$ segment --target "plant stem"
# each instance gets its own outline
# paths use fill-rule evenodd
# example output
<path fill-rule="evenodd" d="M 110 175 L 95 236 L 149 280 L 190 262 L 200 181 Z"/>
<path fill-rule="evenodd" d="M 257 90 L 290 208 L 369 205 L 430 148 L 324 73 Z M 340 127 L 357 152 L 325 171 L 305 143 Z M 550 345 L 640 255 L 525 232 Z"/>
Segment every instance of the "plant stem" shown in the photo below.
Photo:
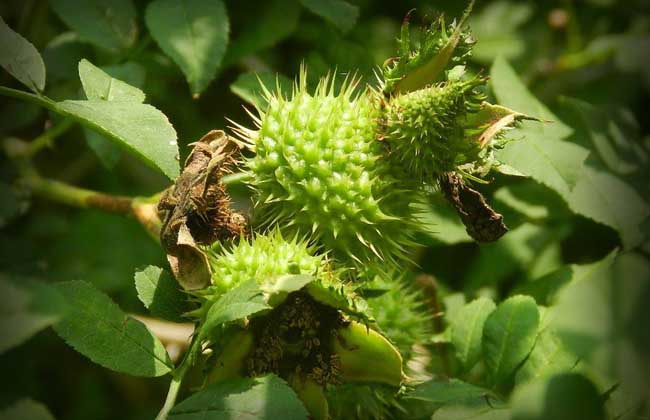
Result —
<path fill-rule="evenodd" d="M 197 335 L 195 335 L 190 346 L 190 347 L 181 363 L 172 373 L 172 378 L 164 404 L 155 420 L 166 420 L 169 413 L 176 403 L 176 400 L 185 375 L 194 362 L 196 355 L 200 349 L 200 345 L 201 341 Z"/>
<path fill-rule="evenodd" d="M 31 141 L 27 147 L 25 152 L 28 157 L 32 156 L 38 152 L 45 147 L 51 147 L 52 141 L 67 131 L 71 127 L 74 125 L 74 121 L 66 118 L 56 125 Z"/>
<path fill-rule="evenodd" d="M 95 208 L 111 213 L 121 214 L 134 217 L 142 224 L 150 235 L 156 239 L 159 237 L 162 224 L 155 208 L 156 204 L 150 199 L 142 197 L 131 197 L 112 195 L 73 186 L 59 181 L 42 178 L 34 171 L 22 178 L 22 183 L 35 194 L 55 202 L 81 208 Z"/>
<path fill-rule="evenodd" d="M 58 112 L 55 102 L 46 97 L 23 91 L 2 86 L 0 86 L 0 95 L 10 97 L 27 101 L 42 106 L 47 109 Z"/>

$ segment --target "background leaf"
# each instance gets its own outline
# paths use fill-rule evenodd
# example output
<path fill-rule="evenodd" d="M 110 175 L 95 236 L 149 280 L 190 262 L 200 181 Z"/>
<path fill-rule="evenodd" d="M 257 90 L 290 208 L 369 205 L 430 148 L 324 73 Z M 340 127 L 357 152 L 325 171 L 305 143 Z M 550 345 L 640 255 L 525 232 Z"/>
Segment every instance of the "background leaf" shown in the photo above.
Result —
<path fill-rule="evenodd" d="M 201 334 L 205 336 L 210 333 L 213 329 L 223 324 L 239 320 L 263 310 L 271 309 L 266 303 L 262 292 L 259 287 L 256 280 L 252 279 L 235 287 L 224 294 L 211 306 L 201 327 Z"/>
<path fill-rule="evenodd" d="M 5 420 L 54 420 L 54 417 L 44 405 L 31 399 L 25 398 L 12 404 L 8 407 L 0 411 L 0 419 Z"/>
<path fill-rule="evenodd" d="M 336 26 L 340 30 L 343 32 L 349 31 L 355 24 L 359 16 L 359 7 L 353 5 L 346 1 L 340 0 L 301 0 L 303 6 Z"/>
<path fill-rule="evenodd" d="M 86 96 L 88 100 L 115 101 L 123 101 L 140 103 L 144 102 L 145 94 L 139 89 L 117 79 L 112 77 L 85 59 L 82 59 L 79 63 L 79 76 Z"/>
<path fill-rule="evenodd" d="M 179 173 L 178 152 L 176 132 L 164 114 L 150 105 L 131 102 L 87 101 L 73 100 L 67 100 L 56 103 L 56 109 L 97 131 L 120 144 L 140 158 L 151 167 L 159 170 L 169 178 L 174 179 Z"/>
<path fill-rule="evenodd" d="M 75 0 L 52 0 L 50 4 L 60 19 L 79 34 L 81 38 L 97 46 L 110 50 L 123 50 L 132 46 L 137 37 L 136 10 L 131 0 L 89 0 L 80 2 Z"/>
<path fill-rule="evenodd" d="M 300 11 L 296 0 L 270 0 L 263 2 L 251 1 L 244 7 L 248 10 L 257 10 L 254 14 L 247 13 L 247 24 L 240 34 L 233 39 L 224 59 L 224 66 L 230 65 L 242 58 L 273 46 L 290 35 L 297 27 Z"/>
<path fill-rule="evenodd" d="M 488 316 L 495 310 L 496 306 L 492 300 L 484 297 L 480 297 L 467 304 L 458 310 L 451 323 L 451 341 L 455 348 L 457 357 L 465 370 L 470 369 L 473 365 L 477 363 L 481 355 L 481 342 L 484 324 Z"/>
<path fill-rule="evenodd" d="M 230 86 L 231 91 L 245 101 L 253 105 L 264 112 L 267 106 L 260 83 L 264 85 L 269 92 L 276 92 L 278 85 L 281 92 L 286 96 L 291 94 L 293 83 L 289 78 L 281 74 L 265 72 L 261 73 L 247 72 L 249 73 L 242 73 Z"/>
<path fill-rule="evenodd" d="M 603 420 L 607 418 L 602 399 L 593 383 L 583 376 L 576 374 L 563 374 L 528 384 L 515 392 L 512 398 L 512 420 L 545 420 L 549 419 L 560 420 L 573 420 L 581 418 L 593 420 Z"/>
<path fill-rule="evenodd" d="M 229 35 L 229 21 L 224 3 L 218 0 L 209 1 L 195 0 L 156 0 L 147 5 L 146 16 L 146 23 L 151 35 L 166 54 L 171 57 L 184 73 L 194 95 L 200 94 L 209 84 L 213 79 L 226 51 Z"/>
<path fill-rule="evenodd" d="M 66 316 L 55 326 L 55 331 L 73 348 L 93 361 L 107 368 L 136 376 L 155 377 L 168 373 L 173 367 L 164 347 L 156 337 L 152 335 L 142 323 L 128 316 L 104 294 L 98 291 L 89 284 L 81 281 L 57 283 L 56 288 L 64 297 L 68 307 Z"/>
<path fill-rule="evenodd" d="M 493 384 L 498 385 L 508 380 L 518 367 L 526 358 L 534 346 L 539 323 L 539 313 L 534 299 L 526 296 L 513 296 L 502 302 L 495 311 L 490 314 L 485 323 L 483 331 L 483 349 L 486 367 Z"/>
<path fill-rule="evenodd" d="M 175 322 L 179 322 L 188 321 L 182 315 L 189 309 L 186 304 L 188 297 L 180 290 L 176 281 L 167 271 L 155 266 L 149 266 L 143 270 L 135 273 L 135 284 L 139 298 L 145 306 L 154 316 Z"/>
<path fill-rule="evenodd" d="M 40 54 L 32 44 L 19 34 L 14 31 L 7 25 L 2 17 L 0 17 L 0 65 L 8 72 L 22 83 L 34 91 L 42 91 L 45 86 L 46 71 L 44 62 Z"/>
<path fill-rule="evenodd" d="M 211 420 L 244 419 L 275 420 L 279 419 L 294 420 L 308 420 L 308 413 L 292 389 L 281 379 L 274 375 L 269 375 L 261 378 L 246 378 L 231 380 L 210 385 L 202 391 L 191 396 L 176 406 L 169 414 L 169 420 Z"/>
<path fill-rule="evenodd" d="M 589 151 L 575 144 L 563 140 L 572 133 L 572 129 L 564 124 L 544 105 L 529 92 L 505 59 L 499 57 L 493 64 L 490 74 L 492 87 L 499 104 L 536 118 L 549 121 L 545 123 L 530 121 L 523 121 L 520 127 L 511 131 L 509 137 L 517 140 L 506 144 L 505 148 L 496 154 L 498 160 L 529 176 L 566 197 L 577 181 Z"/>
<path fill-rule="evenodd" d="M 65 306 L 61 296 L 56 291 L 46 284 L 33 282 L 26 283 L 23 278 L 17 285 L 4 276 L 0 276 L 0 294 L 1 298 L 0 313 L 0 353 L 19 345 L 41 330 L 58 321 L 65 312 Z"/>

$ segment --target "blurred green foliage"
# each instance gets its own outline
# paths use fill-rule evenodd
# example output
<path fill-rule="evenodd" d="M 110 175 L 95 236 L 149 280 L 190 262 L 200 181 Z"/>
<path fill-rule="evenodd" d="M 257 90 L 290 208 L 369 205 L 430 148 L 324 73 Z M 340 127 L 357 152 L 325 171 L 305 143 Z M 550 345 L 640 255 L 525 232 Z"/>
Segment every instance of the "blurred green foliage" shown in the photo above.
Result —
<path fill-rule="evenodd" d="M 584 158 L 592 188 L 579 197 L 564 194 L 542 175 L 529 178 L 495 174 L 488 185 L 477 186 L 509 224 L 510 231 L 501 241 L 483 246 L 472 242 L 449 204 L 438 198 L 422 217 L 430 225 L 413 270 L 434 276 L 437 287 L 434 299 L 446 309 L 452 327 L 454 309 L 461 311 L 462 304 L 484 295 L 499 301 L 517 292 L 533 296 L 539 305 L 553 306 L 540 314 L 540 324 L 553 326 L 553 334 L 537 336 L 543 355 L 533 353 L 511 384 L 502 384 L 503 390 L 519 384 L 512 399 L 518 407 L 511 412 L 501 407 L 485 407 L 484 390 L 465 384 L 448 383 L 467 405 L 428 401 L 440 409 L 434 418 L 510 418 L 516 419 L 555 418 L 559 410 L 541 400 L 544 395 L 561 405 L 569 394 L 588 403 L 606 395 L 608 413 L 622 419 L 647 418 L 650 369 L 647 303 L 650 298 L 650 224 L 647 220 L 650 138 L 650 2 L 643 0 L 574 0 L 532 1 L 484 0 L 478 2 L 468 24 L 478 42 L 472 58 L 472 72 L 488 74 L 493 63 L 510 62 L 524 85 L 549 109 L 547 116 L 512 107 L 558 123 L 537 129 L 540 143 L 567 126 L 563 141 L 590 151 Z M 394 54 L 401 21 L 412 7 L 411 22 L 422 26 L 441 13 L 458 17 L 466 5 L 456 0 L 385 2 L 376 0 L 336 1 L 253 0 L 214 2 L 220 6 L 193 11 L 211 16 L 201 26 L 184 28 L 173 9 L 173 2 L 161 1 L 153 12 L 146 1 L 7 0 L 0 4 L 0 16 L 41 51 L 48 71 L 44 94 L 56 100 L 84 98 L 76 64 L 84 57 L 110 75 L 142 89 L 150 104 L 163 111 L 177 131 L 181 162 L 194 142 L 209 130 L 228 127 L 227 117 L 235 121 L 249 121 L 241 102 L 260 104 L 254 72 L 267 83 L 280 73 L 279 85 L 288 86 L 304 62 L 313 82 L 328 72 L 355 73 L 374 84 L 374 70 Z M 4 155 L 0 158 L 0 273 L 18 283 L 31 279 L 50 281 L 86 280 L 111 296 L 125 312 L 145 313 L 132 282 L 135 269 L 165 264 L 164 253 L 135 221 L 91 210 L 72 209 L 30 197 L 12 184 L 17 174 Z M 60 419 L 152 419 L 164 398 L 165 381 L 127 377 L 99 368 L 65 346 L 49 329 L 0 356 L 0 369 L 6 377 L 0 385 L 0 407 L 27 396 L 44 403 Z M 163 189 L 169 181 L 93 131 L 75 126 L 35 160 L 44 175 L 96 190 L 125 195 L 150 195 Z M 33 140 L 60 117 L 31 104 L 4 98 L 0 104 L 0 136 Z M 566 352 L 579 356 L 579 374 L 565 374 L 541 383 L 527 382 L 539 373 L 536 357 L 552 354 L 564 365 L 576 363 Z M 433 344 L 431 371 L 437 377 L 455 376 L 472 383 L 478 373 L 445 364 L 444 344 Z M 165 37 L 194 32 L 222 41 L 219 45 L 184 47 Z M 492 92 L 502 103 L 514 81 L 499 87 L 496 80 Z M 250 204 L 245 191 L 238 191 L 235 204 L 244 208 Z M 0 86 L 20 86 L 5 72 L 0 73 Z M 525 171 L 536 163 L 519 160 Z M 592 418 L 603 418 L 596 407 Z"/>

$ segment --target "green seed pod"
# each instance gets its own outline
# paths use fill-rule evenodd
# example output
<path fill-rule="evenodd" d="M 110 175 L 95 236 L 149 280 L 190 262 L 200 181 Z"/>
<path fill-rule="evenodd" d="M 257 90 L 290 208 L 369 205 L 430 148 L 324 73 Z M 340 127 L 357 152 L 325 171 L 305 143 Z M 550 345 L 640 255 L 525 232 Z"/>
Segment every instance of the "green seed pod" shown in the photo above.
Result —
<path fill-rule="evenodd" d="M 328 403 L 323 386 L 318 384 L 309 378 L 304 378 L 299 375 L 294 374 L 289 377 L 287 381 L 294 390 L 307 409 L 310 415 L 310 418 L 314 420 L 329 420 L 329 408 Z"/>
<path fill-rule="evenodd" d="M 251 332 L 246 330 L 238 330 L 229 337 L 227 343 L 219 350 L 219 354 L 215 360 L 211 363 L 211 368 L 206 377 L 206 384 L 209 384 L 226 380 L 245 376 L 246 370 L 246 361 L 253 348 L 253 336 Z"/>
<path fill-rule="evenodd" d="M 257 153 L 245 163 L 251 175 L 251 184 L 257 193 L 254 223 L 263 226 L 279 225 L 284 232 L 296 233 L 317 241 L 324 249 L 331 250 L 334 259 L 364 269 L 372 265 L 383 270 L 386 264 L 395 264 L 406 259 L 405 247 L 411 244 L 414 224 L 409 205 L 414 193 L 404 191 L 404 187 L 396 182 L 384 157 L 384 145 L 377 140 L 379 108 L 378 96 L 368 91 L 355 95 L 356 82 L 344 82 L 339 91 L 335 93 L 334 80 L 323 79 L 312 96 L 306 89 L 306 76 L 303 71 L 290 99 L 267 92 L 268 107 L 256 121 L 259 130 L 251 130 L 239 127 L 239 133 Z"/>
<path fill-rule="evenodd" d="M 323 256 L 314 254 L 314 249 L 295 237 L 291 240 L 286 240 L 278 230 L 274 230 L 267 235 L 257 235 L 252 241 L 242 240 L 235 245 L 227 246 L 215 245 L 209 258 L 212 274 L 212 285 L 220 292 L 224 292 L 241 283 L 251 279 L 256 279 L 260 281 L 288 274 L 301 274 L 316 275 L 321 269 L 326 270 L 326 264 Z"/>
<path fill-rule="evenodd" d="M 384 138 L 390 145 L 391 155 L 398 165 L 407 169 L 407 175 L 423 182 L 431 183 L 442 172 L 455 170 L 460 165 L 477 161 L 483 145 L 466 134 L 466 119 L 469 114 L 477 112 L 485 97 L 475 89 L 484 83 L 485 79 L 475 78 L 467 81 L 453 80 L 412 92 L 395 96 L 387 103 L 383 128 Z"/>
<path fill-rule="evenodd" d="M 380 296 L 367 299 L 370 313 L 380 327 L 382 333 L 395 345 L 406 362 L 411 359 L 414 345 L 418 343 L 426 343 L 432 335 L 432 318 L 423 301 L 421 292 L 408 285 L 401 279 L 389 281 L 385 280 L 378 285 L 387 290 Z"/>
<path fill-rule="evenodd" d="M 404 375 L 402 368 L 402 357 L 395 347 L 384 337 L 379 333 L 360 323 L 352 321 L 348 326 L 338 329 L 337 336 L 332 339 L 332 346 L 340 361 L 340 369 L 342 377 L 346 382 L 370 382 L 381 383 L 397 387 L 401 385 Z"/>

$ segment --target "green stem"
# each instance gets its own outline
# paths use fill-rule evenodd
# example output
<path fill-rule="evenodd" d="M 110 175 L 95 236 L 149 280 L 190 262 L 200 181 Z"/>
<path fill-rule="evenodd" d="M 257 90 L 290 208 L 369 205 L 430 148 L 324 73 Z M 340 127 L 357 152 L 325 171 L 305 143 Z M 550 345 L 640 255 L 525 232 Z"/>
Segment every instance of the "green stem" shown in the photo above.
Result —
<path fill-rule="evenodd" d="M 51 147 L 52 141 L 67 131 L 71 127 L 74 125 L 74 121 L 70 119 L 64 119 L 58 124 L 53 127 L 34 139 L 32 142 L 30 142 L 25 152 L 26 152 L 27 156 L 32 156 L 38 152 L 45 147 Z"/>
<path fill-rule="evenodd" d="M 46 97 L 19 90 L 6 87 L 0 85 L 0 95 L 10 97 L 27 101 L 42 106 L 47 109 L 51 110 L 55 112 L 59 112 L 54 101 Z"/>
<path fill-rule="evenodd" d="M 175 405 L 183 380 L 187 372 L 194 362 L 199 351 L 201 341 L 197 335 L 195 335 L 190 346 L 184 358 L 177 368 L 172 372 L 172 378 L 164 404 L 155 420 L 166 420 L 169 413 Z"/>
<path fill-rule="evenodd" d="M 156 239 L 159 237 L 162 224 L 157 214 L 156 205 L 147 198 L 141 197 L 131 197 L 112 195 L 77 187 L 58 181 L 40 177 L 35 171 L 31 170 L 22 179 L 23 184 L 36 195 L 46 198 L 52 201 L 80 208 L 95 208 L 111 213 L 126 215 L 136 218 L 145 228 L 150 235 Z"/>
<path fill-rule="evenodd" d="M 226 175 L 222 177 L 221 182 L 225 185 L 233 185 L 240 184 L 249 180 L 253 178 L 253 174 L 246 172 L 238 172 L 232 174 Z"/>

